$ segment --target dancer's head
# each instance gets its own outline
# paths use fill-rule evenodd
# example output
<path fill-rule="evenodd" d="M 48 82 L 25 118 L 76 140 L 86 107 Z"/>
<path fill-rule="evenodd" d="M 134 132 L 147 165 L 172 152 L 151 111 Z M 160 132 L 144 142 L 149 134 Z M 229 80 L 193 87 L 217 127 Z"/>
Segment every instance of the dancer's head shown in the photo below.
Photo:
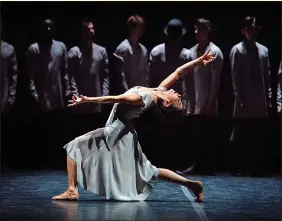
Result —
<path fill-rule="evenodd" d="M 181 95 L 176 92 L 172 89 L 165 92 L 162 92 L 162 93 L 159 100 L 158 99 L 157 107 L 158 111 L 159 111 L 164 114 L 174 114 L 181 113 L 182 111 L 183 106 L 182 104 Z"/>
<path fill-rule="evenodd" d="M 175 18 L 170 20 L 164 30 L 164 34 L 166 35 L 168 41 L 171 42 L 180 42 L 182 38 L 186 33 L 186 27 L 185 29 L 184 25 L 181 20 Z"/>
<path fill-rule="evenodd" d="M 39 29 L 40 39 L 43 41 L 48 41 L 52 40 L 53 37 L 54 27 L 53 21 L 50 19 L 44 19 L 41 23 Z"/>
<path fill-rule="evenodd" d="M 138 41 L 143 37 L 144 33 L 145 26 L 145 22 L 143 18 L 144 17 L 142 17 L 138 15 L 131 15 L 127 20 L 127 27 L 129 38 L 134 39 L 137 41 Z"/>
<path fill-rule="evenodd" d="M 95 32 L 94 26 L 92 21 L 88 19 L 83 19 L 81 22 L 81 35 L 83 40 L 92 41 L 94 36 Z"/>
<path fill-rule="evenodd" d="M 196 38 L 199 43 L 203 41 L 207 41 L 208 39 L 209 34 L 212 26 L 210 21 L 206 19 L 202 18 L 197 18 L 194 25 L 194 31 Z"/>
<path fill-rule="evenodd" d="M 257 21 L 256 17 L 251 16 L 247 16 L 243 21 L 241 29 L 241 32 L 246 40 L 250 42 L 255 42 L 258 36 L 258 33 L 260 28 Z"/>

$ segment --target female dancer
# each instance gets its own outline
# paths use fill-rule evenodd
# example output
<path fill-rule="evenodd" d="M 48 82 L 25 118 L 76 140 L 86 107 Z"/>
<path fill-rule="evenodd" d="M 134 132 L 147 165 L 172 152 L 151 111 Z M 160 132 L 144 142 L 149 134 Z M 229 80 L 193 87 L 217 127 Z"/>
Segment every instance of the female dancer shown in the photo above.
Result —
<path fill-rule="evenodd" d="M 190 189 L 196 197 L 195 200 L 199 202 L 203 202 L 203 186 L 202 182 L 187 179 L 169 170 L 155 167 L 150 162 L 143 153 L 138 141 L 136 132 L 134 129 L 132 119 L 137 117 L 143 112 L 154 106 L 165 112 L 168 111 L 182 110 L 181 96 L 173 90 L 168 90 L 172 84 L 189 72 L 193 68 L 203 63 L 205 65 L 213 60 L 214 56 L 208 52 L 200 57 L 179 67 L 162 82 L 158 88 L 149 88 L 137 86 L 130 89 L 123 94 L 116 96 L 90 97 L 82 96 L 78 97 L 74 95 L 69 106 L 73 106 L 88 102 L 103 103 L 115 103 L 106 124 L 104 128 L 100 128 L 78 137 L 64 146 L 67 153 L 68 190 L 65 192 L 52 198 L 54 200 L 76 200 L 79 198 L 78 187 L 78 183 L 85 189 L 93 193 L 104 196 L 108 199 L 124 201 L 143 201 L 148 197 L 155 184 L 158 179 L 164 180 L 184 186 Z"/>

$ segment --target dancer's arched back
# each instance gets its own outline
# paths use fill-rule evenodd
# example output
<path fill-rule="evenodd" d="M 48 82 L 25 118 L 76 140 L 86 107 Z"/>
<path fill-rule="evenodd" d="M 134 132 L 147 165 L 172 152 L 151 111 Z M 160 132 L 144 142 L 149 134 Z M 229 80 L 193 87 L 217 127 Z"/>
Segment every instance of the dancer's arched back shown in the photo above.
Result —
<path fill-rule="evenodd" d="M 196 201 L 203 201 L 203 186 L 202 182 L 189 180 L 169 170 L 165 169 L 157 168 L 153 166 L 143 153 L 138 141 L 136 132 L 134 128 L 132 120 L 148 109 L 158 106 L 160 111 L 178 111 L 182 109 L 181 96 L 173 90 L 169 90 L 172 84 L 189 72 L 194 67 L 203 64 L 209 63 L 214 59 L 213 55 L 208 52 L 200 57 L 179 67 L 160 84 L 158 88 L 151 88 L 135 86 L 123 94 L 116 96 L 92 97 L 82 96 L 78 97 L 74 95 L 69 106 L 74 106 L 88 102 L 105 103 L 115 103 L 107 122 L 104 128 L 100 128 L 78 137 L 73 140 L 64 146 L 67 152 L 68 188 L 66 192 L 52 198 L 54 200 L 64 199 L 65 200 L 77 200 L 79 197 L 77 185 L 79 183 L 85 189 L 97 194 L 105 196 L 108 199 L 112 199 L 124 201 L 136 201 L 145 200 L 149 195 L 157 179 L 164 180 L 182 185 L 190 189 L 196 197 Z"/>

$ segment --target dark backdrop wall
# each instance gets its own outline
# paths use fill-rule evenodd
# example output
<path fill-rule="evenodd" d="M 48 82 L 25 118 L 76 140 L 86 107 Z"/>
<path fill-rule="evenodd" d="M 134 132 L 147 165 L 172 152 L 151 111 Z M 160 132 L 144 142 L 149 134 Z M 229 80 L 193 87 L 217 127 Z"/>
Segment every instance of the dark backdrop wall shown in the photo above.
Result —
<path fill-rule="evenodd" d="M 211 36 L 212 41 L 222 49 L 225 59 L 221 80 L 221 86 L 219 96 L 219 106 L 221 126 L 224 139 L 223 146 L 227 145 L 231 128 L 232 100 L 233 102 L 231 79 L 229 68 L 229 53 L 233 45 L 237 44 L 242 38 L 240 31 L 240 25 L 244 17 L 248 15 L 257 16 L 262 27 L 257 41 L 269 48 L 272 76 L 272 82 L 273 92 L 276 93 L 277 72 L 281 56 L 281 3 L 277 2 L 6 2 L 1 4 L 2 16 L 2 38 L 15 46 L 19 63 L 19 81 L 17 97 L 17 104 L 12 118 L 14 123 L 5 131 L 10 143 L 5 149 L 21 145 L 40 146 L 37 142 L 42 141 L 42 137 L 36 141 L 32 141 L 36 135 L 31 135 L 35 127 L 47 127 L 35 125 L 32 120 L 33 116 L 30 113 L 30 103 L 25 80 L 25 59 L 24 54 L 30 44 L 36 40 L 36 24 L 46 17 L 54 19 L 55 23 L 55 39 L 65 42 L 68 49 L 78 43 L 77 31 L 80 19 L 87 17 L 93 20 L 96 28 L 95 39 L 96 43 L 106 47 L 109 55 L 113 53 L 114 49 L 125 37 L 125 22 L 129 15 L 140 14 L 145 18 L 147 25 L 146 34 L 142 41 L 149 51 L 156 45 L 163 42 L 163 29 L 169 20 L 174 17 L 179 18 L 183 21 L 187 29 L 187 33 L 182 44 L 188 49 L 196 43 L 193 33 L 193 23 L 196 18 L 203 17 L 210 19 L 213 25 Z M 54 136 L 44 139 L 52 139 L 56 148 L 83 132 L 87 131 L 90 127 L 81 127 L 71 130 L 67 125 L 57 130 L 62 134 L 67 134 L 57 142 Z M 22 140 L 11 145 L 10 139 L 16 134 L 20 136 L 17 140 Z M 56 121 L 51 128 L 55 128 L 54 124 L 63 125 L 62 120 L 59 116 L 60 122 Z M 157 158 L 158 147 L 151 156 Z M 101 122 L 93 127 L 103 125 Z M 31 160 L 26 160 L 27 165 Z M 275 97 L 272 104 L 275 105 Z M 64 116 L 68 115 L 67 110 Z M 55 131 L 50 129 L 46 131 Z"/>

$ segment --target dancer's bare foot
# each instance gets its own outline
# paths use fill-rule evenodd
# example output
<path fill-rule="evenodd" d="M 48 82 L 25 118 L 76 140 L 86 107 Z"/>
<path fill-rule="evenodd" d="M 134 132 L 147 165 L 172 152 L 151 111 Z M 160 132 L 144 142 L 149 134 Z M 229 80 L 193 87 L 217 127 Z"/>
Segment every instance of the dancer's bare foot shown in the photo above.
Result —
<path fill-rule="evenodd" d="M 59 195 L 52 197 L 52 200 L 78 200 L 79 196 L 77 189 L 73 188 L 67 188 L 69 189 L 65 192 Z"/>
<path fill-rule="evenodd" d="M 200 181 L 195 181 L 193 185 L 189 187 L 191 191 L 192 191 L 196 198 L 195 197 L 195 201 L 199 202 L 203 202 L 204 198 L 203 189 L 203 183 Z"/>

